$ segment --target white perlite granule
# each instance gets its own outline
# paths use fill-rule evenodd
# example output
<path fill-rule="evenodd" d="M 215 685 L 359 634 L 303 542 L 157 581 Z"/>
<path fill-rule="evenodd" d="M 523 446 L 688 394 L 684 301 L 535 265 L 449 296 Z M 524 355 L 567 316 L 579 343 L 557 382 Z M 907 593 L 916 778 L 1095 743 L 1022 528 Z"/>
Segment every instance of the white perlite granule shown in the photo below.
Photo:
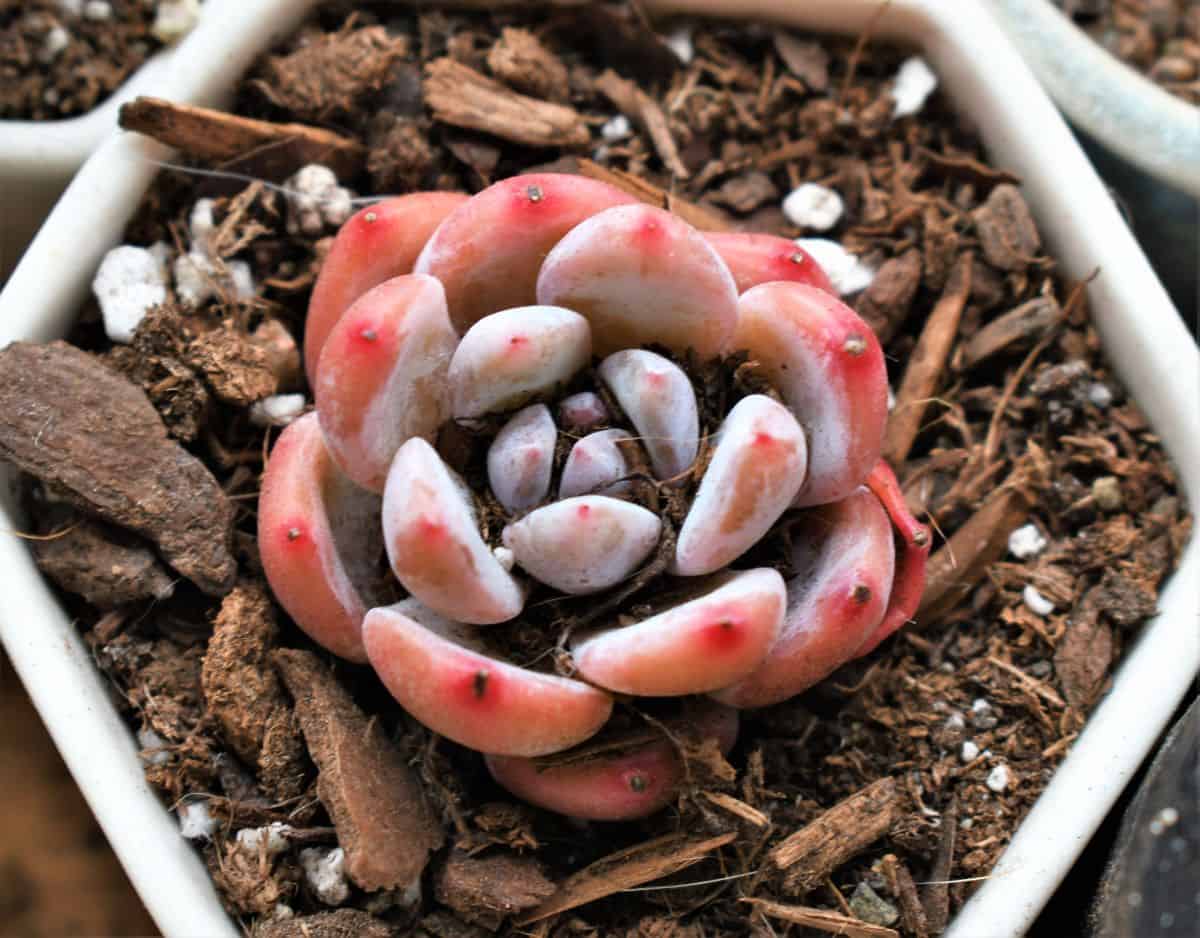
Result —
<path fill-rule="evenodd" d="M 167 298 L 167 277 L 160 260 L 148 249 L 127 245 L 122 245 L 110 250 L 103 259 L 93 281 L 92 288 L 100 307 L 106 333 L 112 342 L 129 343 L 137 327 L 150 307 L 165 302 Z"/>
<path fill-rule="evenodd" d="M 683 64 L 690 64 L 694 57 L 694 49 L 692 37 L 693 30 L 691 25 L 684 24 L 678 27 L 662 38 L 665 43 Z"/>
<path fill-rule="evenodd" d="M 273 395 L 251 404 L 250 419 L 253 424 L 260 427 L 285 427 L 304 412 L 307 400 L 303 394 L 289 394 Z"/>
<path fill-rule="evenodd" d="M 1053 612 L 1055 607 L 1053 603 L 1045 597 L 1031 584 L 1026 585 L 1022 593 L 1022 597 L 1025 604 L 1031 611 L 1040 616 L 1045 616 Z"/>
<path fill-rule="evenodd" d="M 1035 524 L 1030 523 L 1018 528 L 1011 533 L 1008 540 L 1008 552 L 1019 559 L 1027 559 L 1038 555 L 1047 547 L 1047 541 Z"/>
<path fill-rule="evenodd" d="M 264 843 L 267 856 L 274 856 L 285 852 L 290 845 L 285 835 L 292 830 L 290 826 L 281 822 L 273 822 L 265 827 L 240 829 L 237 833 L 236 840 L 239 845 L 252 852 L 257 854 Z"/>
<path fill-rule="evenodd" d="M 985 783 L 988 789 L 997 794 L 1004 792 L 1008 787 L 1011 780 L 1009 768 L 1003 762 L 993 768 L 986 778 Z"/>
<path fill-rule="evenodd" d="M 937 76 L 921 56 L 915 56 L 906 60 L 901 64 L 891 90 L 895 104 L 892 117 L 898 118 L 918 113 L 931 93 L 935 90 L 938 84 Z"/>
<path fill-rule="evenodd" d="M 962 743 L 960 751 L 960 760 L 964 763 L 970 763 L 980 755 L 980 747 L 972 740 L 967 740 Z"/>
<path fill-rule="evenodd" d="M 314 237 L 320 235 L 326 227 L 339 228 L 353 213 L 353 193 L 339 185 L 336 175 L 328 167 L 318 164 L 308 164 L 286 180 L 285 185 L 291 192 L 288 203 L 287 231 L 292 234 L 302 233 Z"/>
<path fill-rule="evenodd" d="M 601 128 L 601 136 L 604 141 L 611 143 L 619 141 L 629 136 L 632 130 L 630 122 L 626 116 L 618 114 L 607 121 Z"/>
<path fill-rule="evenodd" d="M 332 849 L 320 848 L 307 848 L 302 850 L 300 854 L 301 863 L 305 871 L 306 879 L 320 901 L 327 905 L 336 906 L 346 901 L 349 896 L 349 890 L 344 871 L 344 851 L 341 847 Z"/>
<path fill-rule="evenodd" d="M 150 31 L 155 37 L 165 44 L 172 44 L 188 34 L 194 27 L 199 19 L 200 11 L 199 0 L 160 0 L 157 6 L 155 19 Z"/>
<path fill-rule="evenodd" d="M 844 212 L 844 203 L 839 193 L 834 190 L 816 183 L 809 182 L 801 185 L 788 194 L 782 202 L 782 211 L 790 222 L 800 228 L 807 228 L 819 231 L 827 231 L 838 223 Z"/>
<path fill-rule="evenodd" d="M 184 838 L 191 840 L 201 839 L 209 841 L 217 826 L 217 820 L 211 816 L 207 804 L 203 801 L 194 801 L 181 805 L 178 811 L 178 815 L 181 833 Z"/>
<path fill-rule="evenodd" d="M 859 292 L 867 287 L 873 281 L 876 271 L 849 252 L 839 242 L 820 238 L 801 238 L 795 240 L 795 244 L 810 254 L 827 275 L 840 296 L 845 296 Z"/>

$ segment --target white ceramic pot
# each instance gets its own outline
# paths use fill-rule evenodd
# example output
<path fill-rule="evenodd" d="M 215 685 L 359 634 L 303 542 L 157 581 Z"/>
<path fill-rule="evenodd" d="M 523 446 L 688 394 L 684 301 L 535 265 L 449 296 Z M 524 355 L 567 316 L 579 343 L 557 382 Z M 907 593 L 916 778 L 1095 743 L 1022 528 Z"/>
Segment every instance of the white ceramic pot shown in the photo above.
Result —
<path fill-rule="evenodd" d="M 1103 48 L 1048 0 L 984 0 L 1050 94 L 1071 121 L 1116 154 L 1163 181 L 1200 198 L 1200 108 L 1174 96 Z"/>
<path fill-rule="evenodd" d="M 1019 174 L 1046 241 L 1068 276 L 1081 278 L 1101 268 L 1088 290 L 1092 308 L 1111 361 L 1174 457 L 1188 501 L 1200 505 L 1200 354 L 1112 201 L 1053 105 L 987 13 L 975 0 L 947 4 L 932 0 L 894 0 L 875 26 L 880 38 L 901 39 L 921 47 L 955 103 L 978 127 L 995 161 Z M 222 912 L 203 864 L 143 779 L 132 737 L 110 700 L 78 632 L 38 573 L 24 543 L 5 536 L 0 539 L 0 638 L 77 781 L 155 921 L 167 936 L 236 936 L 238 931 Z M 1119 670 L 1113 686 L 993 872 L 951 925 L 950 938 L 1015 938 L 1023 933 L 1063 877 L 1145 755 L 1199 668 L 1200 548 L 1194 540 L 1160 599 L 1161 613 L 1147 628 Z M 161 150 L 133 135 L 109 139 L 79 172 L 0 296 L 0 346 L 17 339 L 47 340 L 64 333 L 86 295 L 102 253 L 116 242 L 156 169 L 145 160 Z M 199 102 L 220 100 L 257 53 L 296 26 L 316 0 L 239 0 L 214 28 L 203 24 L 189 40 L 192 70 L 178 83 L 177 96 Z M 810 29 L 857 34 L 874 15 L 878 0 L 659 0 L 655 9 L 778 21 Z M 21 528 L 9 485 L 0 527 Z"/>
<path fill-rule="evenodd" d="M 90 111 L 75 117 L 51 121 L 0 120 L 0 240 L 0 284 L 14 268 L 27 244 L 77 170 L 91 154 L 117 127 L 117 112 L 122 104 L 139 95 L 171 96 L 174 63 L 193 61 L 187 37 L 151 57 L 111 94 Z M 201 22 L 206 18 L 219 18 L 224 0 L 209 0 L 201 9 Z"/>

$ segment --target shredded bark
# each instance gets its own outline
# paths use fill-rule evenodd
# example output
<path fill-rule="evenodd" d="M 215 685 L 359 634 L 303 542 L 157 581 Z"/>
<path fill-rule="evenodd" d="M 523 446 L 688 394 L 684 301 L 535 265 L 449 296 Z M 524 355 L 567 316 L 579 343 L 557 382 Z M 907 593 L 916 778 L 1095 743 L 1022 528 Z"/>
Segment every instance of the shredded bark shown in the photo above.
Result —
<path fill-rule="evenodd" d="M 767 916 L 827 933 L 855 938 L 899 938 L 899 933 L 892 928 L 863 922 L 853 917 L 826 910 L 791 905 L 755 898 L 743 898 L 743 902 L 749 903 L 755 911 Z"/>
<path fill-rule="evenodd" d="M 1065 314 L 1058 302 L 1052 295 L 1033 299 L 991 320 L 963 345 L 960 369 L 970 368 L 998 354 L 1029 340 L 1037 341 L 1064 321 Z"/>
<path fill-rule="evenodd" d="M 477 923 L 495 932 L 506 918 L 536 906 L 556 891 L 555 885 L 545 877 L 538 862 L 532 857 L 497 852 L 483 857 L 469 856 L 456 850 L 445 860 L 435 878 L 435 888 L 438 899 L 468 922 Z"/>
<path fill-rule="evenodd" d="M 319 163 L 328 166 L 339 178 L 353 176 L 364 166 L 367 149 L 359 142 L 328 130 L 293 122 L 277 123 L 249 118 L 224 112 L 142 96 L 122 106 L 119 113 L 119 126 L 149 136 L 202 162 L 220 164 L 255 157 L 255 170 L 265 178 L 282 180 L 306 164 Z"/>
<path fill-rule="evenodd" d="M 62 341 L 40 346 L 17 342 L 0 351 L 0 455 L 88 513 L 135 532 L 155 543 L 166 562 L 205 591 L 219 596 L 232 588 L 236 564 L 231 554 L 233 509 L 209 470 L 168 437 L 160 417 L 140 389 L 90 355 Z"/>
<path fill-rule="evenodd" d="M 595 85 L 618 109 L 647 133 L 668 172 L 677 179 L 686 179 L 691 175 L 681 161 L 677 145 L 664 113 L 656 101 L 633 82 L 624 79 L 609 69 L 595 80 Z"/>
<path fill-rule="evenodd" d="M 252 938 L 393 938 L 395 932 L 387 922 L 369 914 L 355 909 L 339 909 L 303 916 L 260 920 L 251 932 Z"/>
<path fill-rule="evenodd" d="M 533 97 L 559 103 L 566 103 L 570 93 L 568 71 L 562 61 L 545 47 L 531 31 L 506 26 L 488 54 L 487 63 L 494 75 L 518 91 Z"/>
<path fill-rule="evenodd" d="M 329 671 L 313 654 L 297 650 L 277 650 L 270 656 L 293 698 L 308 750 L 320 772 L 316 789 L 338 832 L 339 843 L 346 852 L 346 874 L 364 890 L 407 888 L 421 875 L 431 852 L 441 845 L 443 836 L 421 787 L 377 722 L 368 720 Z"/>
<path fill-rule="evenodd" d="M 435 120 L 454 126 L 490 134 L 505 140 L 536 147 L 579 147 L 587 144 L 590 136 L 581 116 L 572 108 L 519 94 L 474 70 L 449 58 L 441 58 L 426 65 L 424 92 L 425 100 Z"/>

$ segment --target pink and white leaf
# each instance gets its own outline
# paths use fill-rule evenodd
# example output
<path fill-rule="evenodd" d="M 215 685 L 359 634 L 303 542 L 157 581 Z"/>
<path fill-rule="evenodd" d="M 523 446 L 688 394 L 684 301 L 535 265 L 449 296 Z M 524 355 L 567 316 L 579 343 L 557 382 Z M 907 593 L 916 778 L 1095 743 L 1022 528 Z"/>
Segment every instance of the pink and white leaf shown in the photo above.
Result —
<path fill-rule="evenodd" d="M 644 696 L 678 696 L 710 692 L 729 685 L 749 675 L 762 663 L 783 622 L 787 598 L 784 580 L 775 569 L 761 568 L 720 575 L 705 585 L 703 593 L 635 624 L 605 630 L 577 641 L 571 649 L 578 673 L 589 682 L 616 692 Z"/>
<path fill-rule="evenodd" d="M 736 232 L 706 232 L 704 236 L 726 264 L 734 278 L 739 295 L 760 284 L 778 281 L 791 281 L 807 284 L 836 295 L 829 278 L 816 260 L 806 251 L 790 240 L 768 234 Z"/>
<path fill-rule="evenodd" d="M 494 439 L 487 452 L 487 473 L 492 492 L 507 511 L 514 514 L 527 511 L 544 501 L 549 494 L 557 434 L 557 429 L 546 405 L 538 404 L 523 408 L 507 422 Z"/>
<path fill-rule="evenodd" d="M 699 444 L 699 421 L 696 397 L 690 380 L 680 367 L 658 353 L 637 349 L 627 349 L 610 355 L 602 361 L 597 371 L 634 427 L 649 456 L 655 475 L 660 479 L 671 479 L 688 470 L 696 460 Z"/>
<path fill-rule="evenodd" d="M 725 352 L 733 335 L 737 317 L 735 281 L 722 260 L 700 233 L 674 215 L 650 206 L 638 204 L 611 208 L 583 221 L 563 238 L 546 257 L 537 281 L 538 302 L 565 306 L 581 313 L 592 322 L 596 352 L 601 355 L 658 342 L 679 353 L 692 349 L 703 359 Z"/>
<path fill-rule="evenodd" d="M 371 595 L 374 568 L 383 548 L 378 533 L 379 497 L 359 488 L 341 474 L 325 447 L 316 413 L 309 413 L 292 422 L 283 432 L 271 452 L 262 483 L 258 509 L 258 543 L 264 571 L 277 601 L 309 636 L 335 654 L 353 661 L 366 661 L 360 629 Z"/>
<path fill-rule="evenodd" d="M 514 576 L 506 570 L 481 538 L 469 492 L 427 441 L 415 437 L 404 444 L 397 453 L 387 479 L 382 508 L 384 539 L 391 566 L 403 586 L 418 600 L 449 619 L 475 624 L 490 624 L 508 621 L 520 613 L 524 603 L 524 590 Z"/>
<path fill-rule="evenodd" d="M 887 412 L 887 377 L 881 348 L 871 329 L 853 310 L 825 291 L 804 284 L 777 282 L 754 287 L 740 297 L 738 331 L 733 345 L 757 360 L 807 432 L 809 453 L 807 476 L 796 502 L 797 507 L 835 501 L 851 494 L 865 479 L 880 457 Z"/>
<path fill-rule="evenodd" d="M 791 531 L 795 577 L 788 582 L 788 604 L 780 634 L 760 667 L 748 677 L 712 695 L 723 703 L 741 708 L 765 706 L 781 702 L 813 686 L 854 656 L 882 621 L 893 582 L 894 556 L 891 524 L 878 499 L 865 486 L 844 500 L 807 511 Z"/>
<path fill-rule="evenodd" d="M 588 494 L 620 495 L 629 489 L 629 483 L 618 481 L 626 477 L 631 470 L 619 442 L 633 439 L 629 433 L 620 429 L 610 429 L 592 433 L 577 441 L 571 448 L 563 467 L 559 488 L 559 498 L 565 498 Z"/>
<path fill-rule="evenodd" d="M 583 391 L 564 398 L 559 405 L 559 418 L 564 428 L 576 433 L 584 433 L 610 421 L 611 417 L 602 399 L 595 392 Z"/>
<path fill-rule="evenodd" d="M 765 395 L 750 395 L 739 401 L 727 415 L 718 434 L 712 457 L 679 533 L 672 572 L 684 576 L 707 574 L 725 567 L 760 540 L 790 506 L 804 481 L 807 453 L 804 432 L 788 409 Z"/>
<path fill-rule="evenodd" d="M 330 452 L 344 472 L 358 485 L 381 493 L 395 452 L 409 437 L 432 438 L 450 413 L 445 377 L 458 340 L 448 321 L 443 289 L 435 279 L 421 275 L 407 275 L 389 279 L 358 298 L 328 333 L 315 382 L 316 407 Z"/>
<path fill-rule="evenodd" d="M 519 668 L 476 650 L 468 629 L 428 610 L 412 599 L 391 606 L 372 609 L 365 617 L 363 636 L 368 658 L 387 689 L 405 709 L 427 727 L 457 743 L 485 753 L 525 757 L 545 755 L 573 746 L 591 737 L 608 720 L 613 702 L 607 694 L 579 681 Z"/>
<path fill-rule="evenodd" d="M 503 544 L 512 551 L 518 565 L 539 581 L 568 594 L 581 595 L 600 591 L 620 583 L 641 566 L 657 545 L 661 531 L 661 520 L 657 515 L 638 505 L 602 495 L 591 495 L 568 498 L 534 510 L 518 521 L 505 527 L 502 536 Z"/>
<path fill-rule="evenodd" d="M 588 364 L 591 354 L 591 332 L 587 320 L 570 310 L 553 306 L 527 306 L 494 313 L 478 321 L 464 335 L 450 362 L 448 377 L 452 411 L 454 418 L 475 418 L 512 409 L 566 382 Z"/>

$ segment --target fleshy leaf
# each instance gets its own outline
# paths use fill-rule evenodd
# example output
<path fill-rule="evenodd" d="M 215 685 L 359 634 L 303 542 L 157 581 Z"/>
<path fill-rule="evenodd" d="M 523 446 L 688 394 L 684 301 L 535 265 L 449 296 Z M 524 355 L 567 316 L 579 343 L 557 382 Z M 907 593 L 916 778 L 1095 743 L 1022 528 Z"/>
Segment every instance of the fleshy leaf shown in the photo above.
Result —
<path fill-rule="evenodd" d="M 808 284 L 836 295 L 829 278 L 816 260 L 806 251 L 791 240 L 767 234 L 735 232 L 706 232 L 704 236 L 721 257 L 734 277 L 738 293 L 742 294 L 754 286 L 774 281 L 790 281 Z"/>
<path fill-rule="evenodd" d="M 487 465 L 489 483 L 493 493 L 504 508 L 514 514 L 529 510 L 543 501 L 549 493 L 557 433 L 557 429 L 547 407 L 541 403 L 523 409 L 513 416 L 498 433 L 488 450 Z"/>
<path fill-rule="evenodd" d="M 629 474 L 628 462 L 617 441 L 632 439 L 629 433 L 620 429 L 609 429 L 589 434 L 576 442 L 570 449 L 562 471 L 558 497 L 563 498 L 587 494 L 620 494 L 629 489 L 629 482 L 617 482 Z"/>

